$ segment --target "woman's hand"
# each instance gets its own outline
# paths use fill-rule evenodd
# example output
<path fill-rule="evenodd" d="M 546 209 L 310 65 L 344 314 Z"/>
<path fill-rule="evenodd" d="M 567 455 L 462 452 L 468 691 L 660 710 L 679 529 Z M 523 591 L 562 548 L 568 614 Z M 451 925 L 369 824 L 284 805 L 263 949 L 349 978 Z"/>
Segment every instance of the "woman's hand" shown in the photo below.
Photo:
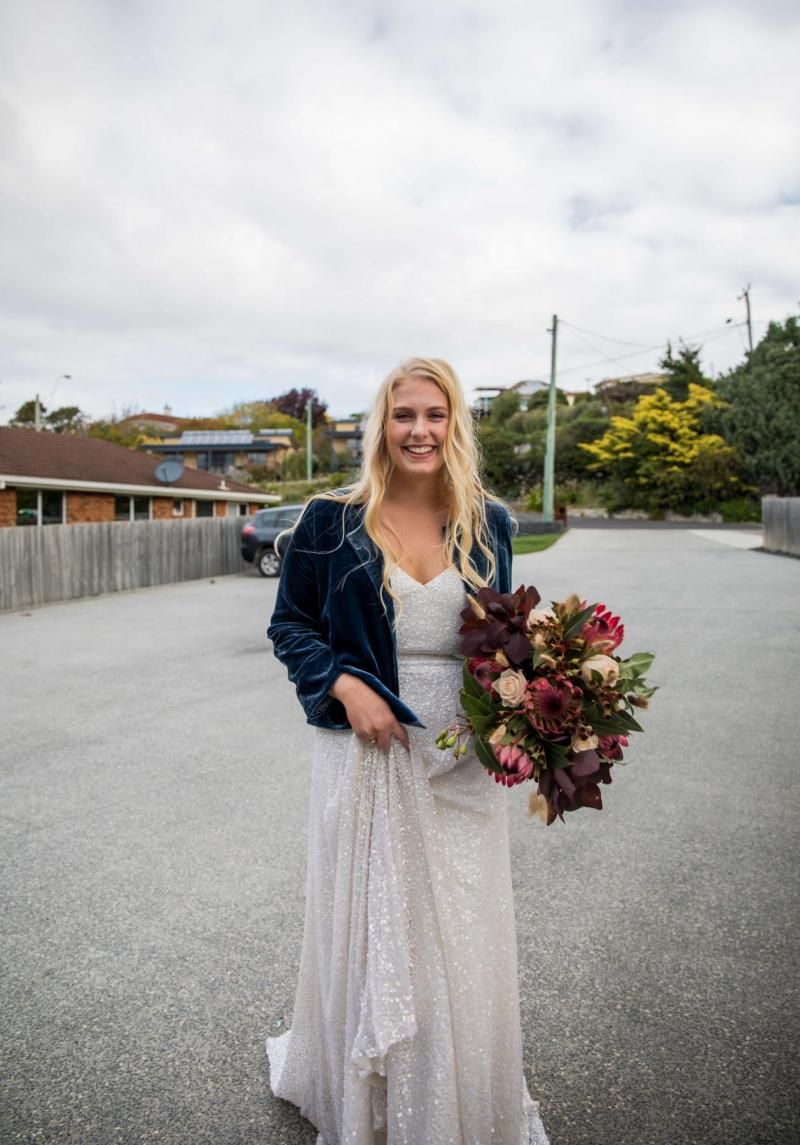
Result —
<path fill-rule="evenodd" d="M 348 673 L 341 673 L 329 690 L 329 694 L 340 700 L 346 710 L 348 721 L 356 735 L 365 743 L 376 741 L 384 752 L 388 752 L 392 734 L 408 749 L 409 744 L 408 734 L 404 726 L 396 718 L 389 704 L 362 680 Z"/>

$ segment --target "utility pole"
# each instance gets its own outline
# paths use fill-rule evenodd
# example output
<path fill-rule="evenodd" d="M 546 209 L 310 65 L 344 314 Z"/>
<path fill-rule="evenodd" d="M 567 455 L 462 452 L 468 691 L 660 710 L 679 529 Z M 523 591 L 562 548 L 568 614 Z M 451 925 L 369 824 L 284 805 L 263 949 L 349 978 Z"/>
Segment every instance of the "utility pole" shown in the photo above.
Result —
<path fill-rule="evenodd" d="M 34 421 L 34 427 L 36 432 L 40 432 L 42 428 L 41 408 L 39 395 L 37 392 L 35 396 Z"/>
<path fill-rule="evenodd" d="M 543 519 L 551 523 L 554 519 L 554 466 L 555 444 L 556 396 L 556 364 L 558 317 L 554 314 L 552 327 L 548 332 L 552 334 L 551 349 L 551 367 L 550 384 L 548 397 L 546 443 L 544 466 L 543 497 Z"/>
<path fill-rule="evenodd" d="M 750 352 L 752 355 L 753 347 L 751 315 L 750 297 L 749 293 L 750 289 L 750 284 L 748 284 L 741 295 L 737 296 L 737 300 L 744 297 L 746 304 L 746 309 L 749 347 Z"/>
<path fill-rule="evenodd" d="M 312 478 L 312 405 L 313 403 L 310 397 L 306 406 L 306 426 L 307 430 L 306 453 L 306 459 L 307 481 L 311 482 Z"/>

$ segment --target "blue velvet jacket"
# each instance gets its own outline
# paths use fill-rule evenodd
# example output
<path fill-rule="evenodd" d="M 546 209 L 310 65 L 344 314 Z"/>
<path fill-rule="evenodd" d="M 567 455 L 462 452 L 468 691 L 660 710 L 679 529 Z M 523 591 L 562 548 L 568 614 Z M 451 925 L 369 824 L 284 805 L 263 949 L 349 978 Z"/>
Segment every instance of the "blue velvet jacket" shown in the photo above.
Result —
<path fill-rule="evenodd" d="M 339 674 L 345 671 L 365 681 L 389 704 L 399 722 L 425 726 L 399 696 L 396 640 L 392 627 L 394 611 L 392 598 L 385 592 L 386 614 L 379 597 L 384 558 L 363 527 L 364 506 L 354 506 L 318 499 L 307 507 L 285 550 L 275 606 L 266 632 L 277 658 L 285 665 L 309 724 L 328 729 L 350 729 L 343 703 L 327 693 Z M 508 509 L 488 500 L 486 506 L 490 543 L 497 565 L 492 587 L 501 592 L 511 592 L 512 523 Z M 487 577 L 487 558 L 475 543 L 470 556 L 481 576 Z M 476 591 L 464 580 L 465 591 Z"/>

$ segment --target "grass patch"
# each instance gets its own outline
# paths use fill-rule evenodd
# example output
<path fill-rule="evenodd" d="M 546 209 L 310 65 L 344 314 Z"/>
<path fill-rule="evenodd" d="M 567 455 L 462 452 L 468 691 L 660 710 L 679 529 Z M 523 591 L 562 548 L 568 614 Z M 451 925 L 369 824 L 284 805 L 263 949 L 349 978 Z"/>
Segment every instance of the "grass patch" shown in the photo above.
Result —
<path fill-rule="evenodd" d="M 542 551 L 548 548 L 558 540 L 563 534 L 559 532 L 542 534 L 520 535 L 512 538 L 513 554 L 520 555 Z"/>

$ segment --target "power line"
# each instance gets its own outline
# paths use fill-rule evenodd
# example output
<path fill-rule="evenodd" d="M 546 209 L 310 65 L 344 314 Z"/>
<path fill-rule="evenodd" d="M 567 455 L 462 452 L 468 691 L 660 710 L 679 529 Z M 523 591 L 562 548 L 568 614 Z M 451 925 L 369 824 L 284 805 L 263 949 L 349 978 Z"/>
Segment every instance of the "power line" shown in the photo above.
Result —
<path fill-rule="evenodd" d="M 564 320 L 560 320 L 560 324 L 568 326 L 576 330 L 580 330 L 584 333 L 610 341 L 625 345 L 636 347 L 644 349 L 649 349 L 649 347 L 645 347 L 641 344 L 614 338 L 579 326 L 568 322 Z"/>
<path fill-rule="evenodd" d="M 577 332 L 576 328 L 572 327 L 567 323 L 563 324 L 568 327 L 572 335 L 595 352 L 599 354 L 608 361 L 612 362 L 615 360 L 601 353 L 603 352 Z"/>
<path fill-rule="evenodd" d="M 646 352 L 653 352 L 664 349 L 664 342 L 629 353 L 611 358 L 605 357 L 599 361 L 586 363 L 558 371 L 560 376 L 580 370 L 590 369 L 596 366 L 623 360 L 641 355 Z M 715 336 L 720 336 L 730 330 L 738 328 L 746 323 L 728 324 L 721 329 L 704 333 L 692 335 L 685 338 L 681 335 L 679 339 L 686 344 L 699 338 L 704 338 L 697 348 L 701 348 L 706 342 L 712 340 Z M 571 325 L 566 323 L 562 324 Z"/>

